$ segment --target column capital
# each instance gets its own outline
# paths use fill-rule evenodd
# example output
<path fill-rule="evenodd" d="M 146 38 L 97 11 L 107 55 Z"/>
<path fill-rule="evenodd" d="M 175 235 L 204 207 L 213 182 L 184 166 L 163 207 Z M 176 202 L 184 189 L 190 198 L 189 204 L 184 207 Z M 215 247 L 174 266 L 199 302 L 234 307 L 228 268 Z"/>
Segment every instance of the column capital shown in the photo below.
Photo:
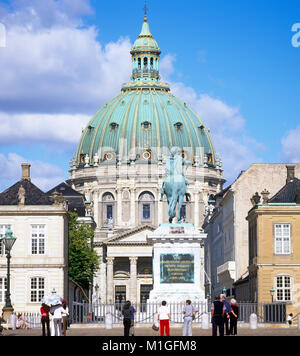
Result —
<path fill-rule="evenodd" d="M 139 257 L 131 256 L 133 257 L 129 257 L 130 263 L 131 264 L 137 264 L 138 258 Z"/>
<path fill-rule="evenodd" d="M 116 257 L 106 257 L 107 263 L 108 264 L 113 265 L 115 258 Z"/>

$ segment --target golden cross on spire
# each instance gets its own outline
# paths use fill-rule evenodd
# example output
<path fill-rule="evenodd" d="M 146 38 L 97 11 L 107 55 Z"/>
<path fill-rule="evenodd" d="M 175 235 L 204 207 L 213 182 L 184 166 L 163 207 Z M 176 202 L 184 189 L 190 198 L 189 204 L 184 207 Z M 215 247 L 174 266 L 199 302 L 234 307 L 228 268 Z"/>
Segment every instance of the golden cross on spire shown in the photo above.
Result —
<path fill-rule="evenodd" d="M 147 22 L 147 9 L 148 11 L 147 4 L 147 0 L 145 0 L 144 15 L 144 21 Z"/>

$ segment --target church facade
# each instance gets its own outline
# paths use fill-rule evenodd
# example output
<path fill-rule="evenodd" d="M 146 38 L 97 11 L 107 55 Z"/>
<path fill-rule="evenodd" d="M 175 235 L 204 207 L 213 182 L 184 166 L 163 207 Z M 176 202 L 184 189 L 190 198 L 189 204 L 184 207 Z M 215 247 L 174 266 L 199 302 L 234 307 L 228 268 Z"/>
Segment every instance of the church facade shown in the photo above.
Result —
<path fill-rule="evenodd" d="M 146 14 L 142 30 L 132 49 L 132 74 L 131 81 L 123 85 L 120 94 L 101 107 L 83 131 L 76 154 L 70 163 L 70 176 L 68 183 L 91 202 L 91 210 L 96 226 L 94 244 L 100 257 L 101 265 L 94 282 L 99 301 L 106 302 L 130 299 L 136 303 L 146 300 L 152 287 L 152 248 L 147 244 L 146 235 L 161 224 L 168 221 L 168 206 L 166 200 L 160 201 L 165 169 L 164 162 L 169 156 L 172 147 L 178 147 L 185 161 L 189 162 L 184 173 L 188 183 L 188 193 L 181 212 L 186 222 L 193 223 L 196 228 L 201 229 L 209 197 L 221 191 L 224 183 L 221 160 L 216 153 L 209 131 L 195 112 L 184 102 L 173 95 L 168 84 L 161 81 L 159 73 L 159 62 L 161 51 L 150 31 Z"/>

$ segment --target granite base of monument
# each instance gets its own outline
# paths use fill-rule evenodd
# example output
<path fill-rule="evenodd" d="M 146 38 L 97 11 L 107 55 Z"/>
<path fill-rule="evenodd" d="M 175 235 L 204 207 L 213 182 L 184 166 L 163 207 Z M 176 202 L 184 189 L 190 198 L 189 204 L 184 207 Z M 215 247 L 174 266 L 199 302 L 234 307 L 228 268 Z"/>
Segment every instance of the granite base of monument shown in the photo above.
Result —
<path fill-rule="evenodd" d="M 153 233 L 147 236 L 148 243 L 153 245 L 153 289 L 150 293 L 149 302 L 160 302 L 165 299 L 168 302 L 183 302 L 189 299 L 194 302 L 205 301 L 204 285 L 203 256 L 203 245 L 206 234 L 201 232 L 195 228 L 193 224 L 161 224 Z"/>

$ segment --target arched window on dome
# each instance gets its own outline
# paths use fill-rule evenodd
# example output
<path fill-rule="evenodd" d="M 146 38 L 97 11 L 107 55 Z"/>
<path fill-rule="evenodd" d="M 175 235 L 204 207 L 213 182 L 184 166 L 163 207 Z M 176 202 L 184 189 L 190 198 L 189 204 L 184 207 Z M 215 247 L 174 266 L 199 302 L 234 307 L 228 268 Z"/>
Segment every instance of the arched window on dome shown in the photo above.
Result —
<path fill-rule="evenodd" d="M 150 69 L 153 70 L 154 60 L 153 56 L 152 58 L 151 56 L 150 63 Z"/>
<path fill-rule="evenodd" d="M 138 70 L 141 71 L 141 58 L 138 58 Z"/>
<path fill-rule="evenodd" d="M 146 191 L 146 192 L 141 193 L 138 199 L 139 222 L 139 224 L 154 224 L 154 208 L 155 200 L 154 195 L 150 192 Z"/>
<path fill-rule="evenodd" d="M 114 223 L 115 211 L 115 199 L 112 193 L 108 192 L 103 194 L 101 203 L 102 207 L 102 226 L 105 227 L 113 227 Z"/>
<path fill-rule="evenodd" d="M 148 70 L 148 58 L 146 57 L 144 57 L 144 62 L 143 60 L 144 64 L 143 62 L 144 66 L 144 72 L 147 72 Z"/>

